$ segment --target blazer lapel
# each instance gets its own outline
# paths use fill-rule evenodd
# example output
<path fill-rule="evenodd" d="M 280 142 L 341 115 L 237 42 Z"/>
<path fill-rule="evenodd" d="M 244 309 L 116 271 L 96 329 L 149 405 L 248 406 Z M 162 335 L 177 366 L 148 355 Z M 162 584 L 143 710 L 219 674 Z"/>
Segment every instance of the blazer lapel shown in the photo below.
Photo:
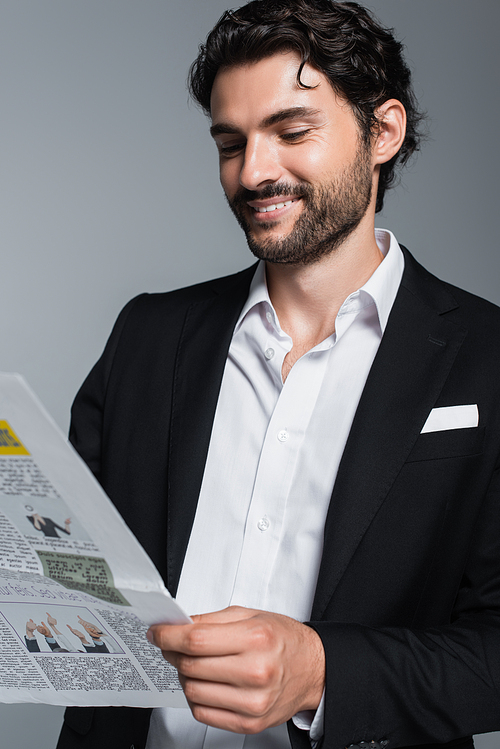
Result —
<path fill-rule="evenodd" d="M 249 287 L 255 270 L 254 266 L 228 280 L 222 279 L 207 286 L 207 297 L 188 305 L 176 360 L 173 390 L 168 463 L 169 478 L 168 493 L 168 528 L 167 532 L 168 566 L 168 587 L 172 595 L 176 594 L 180 574 L 196 510 L 225 363 L 235 324 L 248 295 Z"/>
<path fill-rule="evenodd" d="M 467 331 L 442 317 L 444 313 L 456 308 L 457 304 L 442 283 L 426 272 L 405 250 L 405 273 L 383 337 L 360 400 L 339 468 L 325 526 L 324 550 L 312 612 L 312 620 L 320 619 L 364 534 L 388 493 L 437 399 Z"/>

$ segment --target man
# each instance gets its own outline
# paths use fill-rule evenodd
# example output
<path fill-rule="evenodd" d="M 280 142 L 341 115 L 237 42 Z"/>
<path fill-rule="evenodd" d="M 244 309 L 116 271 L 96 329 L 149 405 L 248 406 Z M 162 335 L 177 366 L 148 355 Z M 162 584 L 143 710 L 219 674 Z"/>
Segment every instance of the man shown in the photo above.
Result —
<path fill-rule="evenodd" d="M 433 278 L 386 231 L 374 231 L 374 217 L 396 172 L 418 146 L 418 114 L 400 44 L 359 5 L 321 0 L 257 0 L 220 19 L 191 70 L 191 92 L 211 118 L 211 132 L 219 151 L 221 184 L 259 265 L 237 275 L 167 294 L 137 297 L 122 311 L 103 356 L 76 397 L 71 438 L 157 565 L 171 591 L 189 612 L 201 612 L 190 626 L 153 626 L 149 636 L 178 670 L 192 713 L 186 710 L 69 710 L 58 747 L 232 747 L 411 747 L 472 747 L 471 733 L 498 730 L 500 561 L 497 465 L 500 433 L 498 384 L 500 315 L 495 307 Z"/>
<path fill-rule="evenodd" d="M 25 505 L 25 509 L 30 513 L 26 517 L 37 531 L 41 531 L 45 537 L 61 539 L 57 531 L 58 529 L 68 535 L 71 535 L 70 526 L 71 522 L 71 518 L 66 518 L 64 528 L 50 518 L 43 517 L 29 505 Z"/>

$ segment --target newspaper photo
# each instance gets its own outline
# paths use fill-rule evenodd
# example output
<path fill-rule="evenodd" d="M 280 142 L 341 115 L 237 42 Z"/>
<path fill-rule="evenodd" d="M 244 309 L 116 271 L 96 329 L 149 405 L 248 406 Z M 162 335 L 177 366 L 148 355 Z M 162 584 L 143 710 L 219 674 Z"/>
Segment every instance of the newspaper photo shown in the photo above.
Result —
<path fill-rule="evenodd" d="M 19 374 L 0 374 L 0 646 L 0 702 L 37 702 L 57 705 L 166 706 L 182 707 L 187 705 L 174 668 L 163 659 L 160 651 L 146 640 L 148 626 L 157 622 L 184 623 L 191 621 L 170 596 L 155 567 L 90 472 Z"/>

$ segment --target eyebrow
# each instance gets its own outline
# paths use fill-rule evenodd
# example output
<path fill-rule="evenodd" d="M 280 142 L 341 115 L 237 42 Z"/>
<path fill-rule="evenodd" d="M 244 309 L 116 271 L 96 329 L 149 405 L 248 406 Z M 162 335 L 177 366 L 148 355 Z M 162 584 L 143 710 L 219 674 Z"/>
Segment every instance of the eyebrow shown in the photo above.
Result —
<path fill-rule="evenodd" d="M 306 107 L 300 106 L 281 110 L 274 113 L 262 120 L 259 126 L 261 128 L 267 128 L 279 123 L 288 121 L 303 117 L 310 117 L 319 114 L 319 110 Z M 217 135 L 226 134 L 236 134 L 240 133 L 240 128 L 231 123 L 223 123 L 217 123 L 211 126 L 210 131 L 211 136 L 215 138 Z"/>

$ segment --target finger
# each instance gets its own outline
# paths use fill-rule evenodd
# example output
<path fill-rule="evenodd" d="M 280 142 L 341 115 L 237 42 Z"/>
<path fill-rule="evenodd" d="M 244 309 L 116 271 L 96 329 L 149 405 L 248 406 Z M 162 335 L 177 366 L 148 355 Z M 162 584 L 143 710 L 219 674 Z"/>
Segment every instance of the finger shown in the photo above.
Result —
<path fill-rule="evenodd" d="M 260 613 L 259 610 L 251 609 L 239 606 L 231 606 L 221 610 L 192 616 L 193 622 L 200 623 L 222 623 L 241 620 L 250 618 Z"/>
<path fill-rule="evenodd" d="M 264 718 L 248 716 L 228 709 L 210 706 L 190 702 L 190 708 L 196 720 L 207 725 L 240 734 L 253 734 L 261 732 L 266 728 L 278 724 L 273 721 L 268 721 Z"/>
<path fill-rule="evenodd" d="M 153 625 L 148 632 L 150 641 L 163 651 L 175 651 L 192 655 L 203 656 L 218 656 L 236 654 L 249 647 L 248 638 L 251 634 L 252 627 L 248 619 L 221 623 L 198 623 L 187 625 Z"/>
<path fill-rule="evenodd" d="M 275 684 L 279 684 L 282 670 L 280 666 L 259 654 L 253 653 L 246 658 L 240 655 L 216 657 L 195 657 L 176 652 L 168 651 L 162 653 L 166 660 L 170 662 L 178 671 L 179 675 L 187 679 L 193 679 L 209 683 L 223 683 L 230 686 L 245 689 L 263 689 Z"/>
<path fill-rule="evenodd" d="M 162 651 L 163 657 L 173 666 L 177 669 L 180 677 L 215 683 L 224 683 L 241 686 L 246 685 L 251 686 L 260 684 L 259 674 L 256 678 L 254 674 L 258 669 L 252 670 L 251 668 L 245 669 L 242 675 L 241 670 L 241 662 L 238 656 L 210 657 L 193 657 L 174 651 Z"/>
<path fill-rule="evenodd" d="M 178 668 L 177 664 L 180 656 L 180 654 L 174 651 L 161 651 L 162 653 L 163 658 L 169 663 L 177 669 Z"/>
<path fill-rule="evenodd" d="M 186 696 L 191 705 L 195 705 L 226 710 L 248 718 L 266 718 L 274 706 L 276 696 L 271 693 L 263 693 L 257 690 L 242 690 L 224 683 L 206 682 L 202 680 L 186 679 L 182 678 L 181 682 Z"/>

